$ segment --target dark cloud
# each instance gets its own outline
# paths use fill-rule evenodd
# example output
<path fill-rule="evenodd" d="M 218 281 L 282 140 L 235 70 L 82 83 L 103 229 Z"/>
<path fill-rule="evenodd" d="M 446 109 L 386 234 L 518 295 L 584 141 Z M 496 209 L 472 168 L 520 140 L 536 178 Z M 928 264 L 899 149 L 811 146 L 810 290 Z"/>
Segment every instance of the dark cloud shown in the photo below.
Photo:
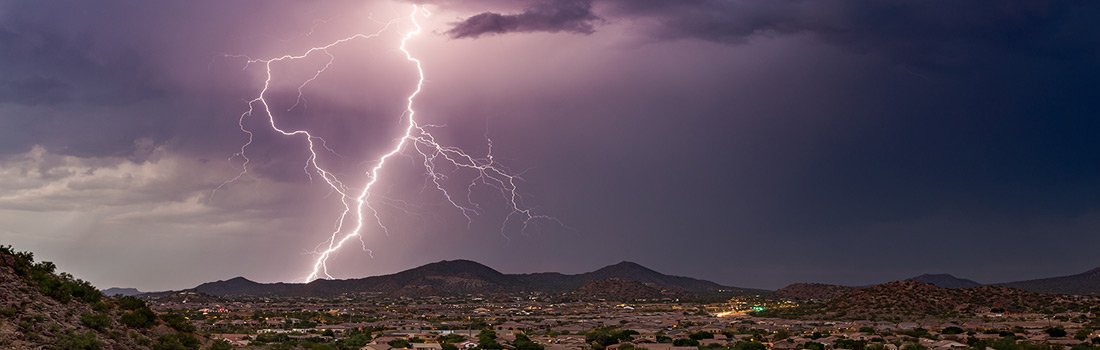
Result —
<path fill-rule="evenodd" d="M 68 94 L 66 91 L 69 87 L 67 84 L 53 77 L 33 76 L 30 77 L 6 81 L 0 81 L 0 103 L 7 102 L 28 105 L 50 104 L 68 101 Z"/>
<path fill-rule="evenodd" d="M 0 70 L 9 80 L 0 82 L 0 102 L 30 105 L 56 105 L 66 103 L 76 103 L 96 105 L 126 105 L 162 95 L 164 89 L 150 78 L 152 74 L 146 62 L 146 58 L 133 51 L 115 52 L 111 57 L 97 57 L 88 38 L 66 38 L 37 23 L 28 23 L 9 19 L 0 30 Z"/>
<path fill-rule="evenodd" d="M 521 14 L 503 14 L 491 12 L 484 12 L 468 18 L 456 24 L 446 33 L 453 38 L 474 38 L 487 34 L 500 34 L 516 32 L 565 32 L 587 34 L 593 33 L 595 24 L 600 21 L 599 17 L 592 13 L 592 0 L 548 0 L 541 1 L 526 9 Z"/>
<path fill-rule="evenodd" d="M 1100 36 L 1088 27 L 1100 13 L 1100 4 L 1080 1 L 1048 2 L 1022 1 L 984 2 L 935 1 L 877 1 L 855 0 L 813 1 L 789 0 L 771 1 L 703 0 L 664 1 L 658 0 L 597 0 L 595 11 L 590 1 L 548 1 L 537 2 L 521 14 L 512 15 L 484 12 L 456 24 L 448 33 L 455 38 L 476 37 L 480 35 L 538 31 L 592 33 L 602 17 L 617 21 L 635 22 L 645 35 L 661 40 L 696 39 L 729 44 L 741 44 L 758 37 L 793 35 L 810 35 L 829 43 L 857 51 L 884 55 L 906 65 L 925 67 L 945 67 L 981 64 L 984 56 L 1024 52 L 1056 56 L 1072 56 L 1084 53 L 1096 59 Z"/>
<path fill-rule="evenodd" d="M 1060 2 L 1011 1 L 995 2 L 919 1 L 880 1 L 846 0 L 814 2 L 793 0 L 761 2 L 723 0 L 655 1 L 631 1 L 609 0 L 610 12 L 618 16 L 651 20 L 649 34 L 659 38 L 677 39 L 692 38 L 725 43 L 742 43 L 756 36 L 799 34 L 813 35 L 826 42 L 861 51 L 885 54 L 896 60 L 918 65 L 943 66 L 980 63 L 978 58 L 990 54 L 1009 54 L 1023 52 L 1056 56 L 1079 52 L 1095 54 L 1100 40 L 1095 31 L 1086 29 L 1100 12 L 1100 6 L 1091 2 L 1068 1 Z"/>

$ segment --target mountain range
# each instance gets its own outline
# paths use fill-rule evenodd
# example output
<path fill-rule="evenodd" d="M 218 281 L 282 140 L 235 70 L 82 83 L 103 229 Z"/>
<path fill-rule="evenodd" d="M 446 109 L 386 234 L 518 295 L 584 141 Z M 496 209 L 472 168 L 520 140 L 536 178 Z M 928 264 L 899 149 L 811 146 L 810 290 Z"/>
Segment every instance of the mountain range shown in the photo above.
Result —
<path fill-rule="evenodd" d="M 104 295 L 111 296 L 136 296 L 144 293 L 139 290 L 134 288 L 119 288 L 111 288 L 103 289 L 102 292 Z"/>
<path fill-rule="evenodd" d="M 696 278 L 666 275 L 632 262 L 625 261 L 590 272 L 577 274 L 565 274 L 554 272 L 505 274 L 482 264 L 468 260 L 444 260 L 392 274 L 355 279 L 333 280 L 318 280 L 307 283 L 258 283 L 242 277 L 205 283 L 187 290 L 214 296 L 320 297 L 353 294 L 405 297 L 479 295 L 537 292 L 558 295 L 569 295 L 578 298 L 622 299 L 626 300 L 664 298 L 693 298 L 770 293 L 765 290 L 728 286 Z M 1065 294 L 1100 294 L 1100 267 L 1080 274 L 1066 276 L 989 285 L 1042 293 Z M 845 286 L 814 283 L 796 283 L 775 291 L 776 295 L 800 300 L 831 300 L 857 290 L 875 286 Z M 942 273 L 938 274 L 924 274 L 903 280 L 922 283 L 949 289 L 978 288 L 984 284 Z M 108 294 L 131 294 L 130 290 L 115 289 Z"/>
<path fill-rule="evenodd" d="M 948 289 L 966 289 L 987 286 L 1003 287 L 1038 293 L 1057 294 L 1100 295 L 1100 267 L 1081 273 L 1072 275 L 1021 281 L 991 284 L 986 285 L 967 279 L 961 278 L 948 274 L 924 274 L 903 280 L 917 282 Z M 795 283 L 775 291 L 780 296 L 794 299 L 807 300 L 830 300 L 852 291 L 874 287 L 880 285 L 862 286 L 848 286 L 814 283 Z"/>
<path fill-rule="evenodd" d="M 336 280 L 317 280 L 307 283 L 259 283 L 240 277 L 202 284 L 188 291 L 217 296 L 255 296 L 320 297 L 347 294 L 363 294 L 402 297 L 443 296 L 536 292 L 559 294 L 572 294 L 578 297 L 604 297 L 620 295 L 626 298 L 685 298 L 765 292 L 761 290 L 727 286 L 704 280 L 686 277 L 666 275 L 632 262 L 622 262 L 590 272 L 578 274 L 565 274 L 553 272 L 518 274 L 505 274 L 477 262 L 466 260 L 450 260 L 432 263 L 393 274 L 354 279 Z M 621 293 L 630 290 L 629 296 Z"/>
<path fill-rule="evenodd" d="M 1072 294 L 1100 294 L 1100 268 L 1096 268 L 1085 272 L 1073 275 L 1039 279 L 997 284 L 1001 286 L 1043 293 Z"/>

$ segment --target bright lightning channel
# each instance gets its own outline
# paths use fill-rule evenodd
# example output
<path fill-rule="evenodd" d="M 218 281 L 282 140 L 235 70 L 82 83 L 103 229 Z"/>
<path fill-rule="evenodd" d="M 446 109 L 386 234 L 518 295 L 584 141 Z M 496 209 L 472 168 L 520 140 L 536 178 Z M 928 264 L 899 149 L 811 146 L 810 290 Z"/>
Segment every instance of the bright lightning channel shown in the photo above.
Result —
<path fill-rule="evenodd" d="M 291 109 L 297 107 L 302 100 L 302 90 L 326 71 L 336 58 L 328 49 L 358 39 L 371 39 L 380 36 L 401 19 L 388 21 L 376 32 L 368 34 L 357 34 L 334 41 L 326 45 L 311 48 L 298 55 L 286 55 L 265 59 L 255 59 L 245 56 L 231 56 L 246 58 L 246 67 L 255 64 L 263 64 L 266 74 L 263 86 L 256 97 L 248 102 L 248 109 L 238 117 L 238 126 L 247 137 L 246 141 L 230 159 L 242 158 L 241 171 L 234 177 L 214 189 L 212 195 L 222 188 L 240 179 L 247 174 L 250 161 L 246 151 L 254 140 L 254 131 L 245 126 L 245 119 L 260 113 L 274 132 L 289 137 L 304 137 L 309 154 L 303 167 L 311 180 L 316 173 L 334 193 L 338 194 L 344 208 L 338 217 L 335 230 L 315 250 L 316 258 L 303 282 L 309 282 L 319 278 L 333 278 L 328 269 L 328 260 L 350 240 L 358 238 L 368 252 L 362 238 L 366 215 L 373 219 L 372 223 L 384 232 L 389 230 L 372 204 L 371 191 L 378 182 L 390 158 L 411 148 L 421 159 L 427 177 L 445 200 L 465 217 L 469 225 L 475 216 L 480 215 L 480 206 L 471 199 L 470 193 L 476 185 L 483 185 L 500 191 L 510 210 L 501 224 L 502 233 L 514 219 L 521 223 L 521 232 L 525 232 L 534 220 L 547 220 L 564 226 L 558 219 L 537 213 L 525 205 L 517 187 L 520 177 L 495 161 L 492 152 L 492 140 L 487 138 L 487 151 L 484 156 L 476 157 L 459 148 L 439 143 L 429 129 L 437 126 L 418 123 L 416 119 L 415 100 L 423 89 L 425 75 L 422 63 L 407 48 L 407 43 L 423 31 L 417 16 L 429 17 L 431 13 L 418 5 L 413 5 L 408 19 L 414 29 L 403 34 L 398 49 L 416 69 L 417 77 L 415 88 L 407 97 L 403 114 L 404 132 L 387 152 L 381 155 L 366 173 L 367 180 L 357 194 L 318 162 L 318 148 L 335 153 L 322 138 L 314 135 L 308 130 L 286 130 L 279 127 L 267 97 L 273 79 L 272 66 L 277 63 L 303 59 L 315 54 L 325 54 L 329 60 L 298 87 L 298 97 Z M 467 192 L 464 199 L 458 199 L 443 185 L 448 176 L 439 172 L 440 166 L 467 170 L 477 174 L 466 187 Z"/>

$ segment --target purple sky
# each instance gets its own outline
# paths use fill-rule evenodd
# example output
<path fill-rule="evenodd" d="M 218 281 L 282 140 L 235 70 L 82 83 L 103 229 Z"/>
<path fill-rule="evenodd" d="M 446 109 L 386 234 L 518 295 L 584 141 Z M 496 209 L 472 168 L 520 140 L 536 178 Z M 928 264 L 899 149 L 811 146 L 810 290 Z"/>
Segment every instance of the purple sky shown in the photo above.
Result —
<path fill-rule="evenodd" d="M 375 193 L 387 199 L 378 205 L 390 235 L 368 225 L 363 239 L 373 258 L 355 242 L 332 258 L 329 271 L 341 279 L 388 273 L 443 259 L 470 258 L 505 272 L 582 272 L 627 259 L 667 273 L 697 277 L 735 286 L 774 288 L 798 281 L 863 284 L 941 271 L 987 283 L 1068 274 L 1100 266 L 1100 137 L 1100 64 L 1100 5 L 1094 2 L 821 1 L 653 0 L 420 1 L 433 13 L 408 49 L 423 62 L 427 81 L 415 104 L 421 122 L 447 125 L 434 133 L 442 141 L 482 155 L 491 137 L 496 160 L 523 174 L 524 202 L 573 228 L 541 223 L 525 231 L 498 228 L 507 212 L 499 193 L 480 187 L 471 196 L 487 209 L 470 224 L 435 191 L 426 190 L 423 162 L 406 151 L 385 170 Z M 320 159 L 352 187 L 362 186 L 366 172 L 399 134 L 404 101 L 416 83 L 416 72 L 398 50 L 410 1 L 59 2 L 0 2 L 0 242 L 35 254 L 101 287 L 124 286 L 147 290 L 176 289 L 240 275 L 259 281 L 297 281 L 309 272 L 312 249 L 329 235 L 340 209 L 338 198 L 305 175 L 303 140 L 265 133 L 260 119 L 248 119 L 256 133 L 250 175 L 211 196 L 211 191 L 239 171 L 240 162 L 226 162 L 246 139 L 235 123 L 264 82 L 263 65 L 249 65 L 238 55 L 265 58 L 294 53 L 353 34 L 377 31 L 386 20 L 404 19 L 377 39 L 351 41 L 333 49 L 333 66 L 304 89 L 304 103 L 292 110 L 298 86 L 326 62 L 322 55 L 276 67 L 270 98 L 282 125 L 314 130 L 338 152 Z M 455 191 L 466 188 L 460 171 L 447 182 Z"/>

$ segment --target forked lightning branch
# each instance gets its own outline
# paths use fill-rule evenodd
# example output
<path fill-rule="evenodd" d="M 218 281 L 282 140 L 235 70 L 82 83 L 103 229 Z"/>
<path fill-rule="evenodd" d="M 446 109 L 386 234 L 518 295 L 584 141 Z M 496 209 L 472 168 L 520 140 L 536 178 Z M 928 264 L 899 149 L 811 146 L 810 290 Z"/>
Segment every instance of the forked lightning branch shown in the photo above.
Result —
<path fill-rule="evenodd" d="M 248 108 L 239 116 L 238 125 L 248 139 L 229 160 L 239 159 L 241 172 L 216 188 L 214 192 L 237 181 L 248 172 L 250 164 L 248 149 L 253 144 L 255 131 L 246 126 L 248 118 L 262 118 L 267 126 L 278 135 L 302 139 L 309 155 L 305 160 L 305 169 L 311 178 L 318 177 L 336 194 L 343 208 L 337 215 L 337 225 L 314 250 L 316 258 L 303 280 L 307 282 L 320 278 L 334 278 L 329 272 L 328 260 L 353 239 L 359 239 L 366 251 L 362 238 L 365 231 L 372 228 L 385 232 L 389 231 L 372 200 L 372 191 L 385 176 L 389 160 L 397 154 L 409 153 L 419 158 L 429 182 L 445 201 L 464 216 L 468 223 L 482 213 L 480 206 L 472 200 L 468 192 L 460 196 L 449 189 L 446 183 L 450 177 L 442 172 L 443 169 L 471 172 L 473 180 L 461 187 L 468 191 L 480 186 L 500 191 L 509 211 L 500 224 L 502 232 L 512 222 L 518 221 L 525 231 L 534 220 L 547 220 L 560 224 L 555 218 L 535 212 L 524 203 L 518 188 L 520 181 L 518 175 L 494 160 L 490 140 L 487 154 L 474 156 L 460 148 L 441 144 L 428 129 L 432 126 L 418 122 L 414 103 L 424 87 L 425 73 L 422 63 L 407 48 L 408 42 L 422 33 L 423 29 L 417 18 L 430 16 L 429 11 L 415 4 L 407 18 L 397 18 L 384 23 L 381 29 L 372 33 L 359 33 L 293 54 L 263 59 L 244 57 L 249 65 L 261 65 L 265 73 L 263 85 L 256 96 L 248 101 Z M 398 49 L 408 63 L 416 67 L 415 88 L 407 97 L 401 119 L 404 133 L 397 135 L 388 151 L 371 160 L 374 165 L 365 171 L 358 187 L 350 185 L 327 169 L 318 156 L 318 152 L 332 151 L 324 140 L 307 129 L 289 130 L 279 125 L 277 115 L 268 102 L 271 85 L 276 78 L 272 73 L 273 66 L 320 55 L 328 60 L 309 78 L 301 82 L 298 88 L 298 97 L 300 102 L 302 90 L 327 71 L 335 58 L 330 49 L 342 45 L 352 45 L 359 41 L 374 39 L 401 25 L 411 26 L 402 35 Z"/>

